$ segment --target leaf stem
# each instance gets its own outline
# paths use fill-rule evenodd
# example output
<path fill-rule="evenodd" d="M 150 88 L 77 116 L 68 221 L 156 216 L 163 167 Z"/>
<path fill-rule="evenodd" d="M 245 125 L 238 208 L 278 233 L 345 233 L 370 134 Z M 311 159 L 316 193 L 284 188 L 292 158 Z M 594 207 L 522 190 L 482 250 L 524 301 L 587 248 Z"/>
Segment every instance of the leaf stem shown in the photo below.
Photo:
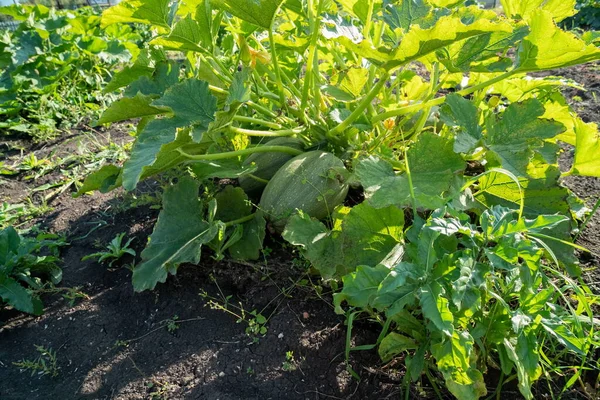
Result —
<path fill-rule="evenodd" d="M 392 110 L 379 114 L 372 119 L 373 124 L 389 118 L 404 115 L 430 107 L 443 104 L 446 98 L 445 95 L 432 100 L 421 103 L 409 105 L 407 106 Z M 468 88 L 455 92 L 461 96 L 466 96 L 510 77 L 520 71 L 514 71 L 509 71 L 489 80 Z"/>
<path fill-rule="evenodd" d="M 272 25 L 268 31 L 270 47 L 272 61 L 276 76 L 276 82 L 279 92 L 280 101 L 282 109 L 286 105 L 284 89 L 281 76 L 281 73 L 277 57 L 277 53 L 276 51 L 273 32 L 273 28 Z"/>
<path fill-rule="evenodd" d="M 250 136 L 267 137 L 280 137 L 291 136 L 296 134 L 300 134 L 305 131 L 305 128 L 286 129 L 274 131 L 269 131 L 253 130 L 235 127 L 230 127 L 229 130 L 234 133 L 238 134 L 242 134 Z"/>
<path fill-rule="evenodd" d="M 313 70 L 315 57 L 318 49 L 318 44 L 320 20 L 321 1 L 318 2 L 316 13 L 315 15 L 314 2 L 309 0 L 308 5 L 309 16 L 311 23 L 311 34 L 309 48 L 309 53 L 306 65 L 306 69 L 302 94 L 301 105 L 301 110 L 306 109 L 307 105 L 309 92 L 313 79 Z"/>
<path fill-rule="evenodd" d="M 253 213 L 249 215 L 244 217 L 243 217 L 224 223 L 225 227 L 231 227 L 231 226 L 239 224 L 250 221 L 251 220 L 255 217 L 256 213 Z"/>
<path fill-rule="evenodd" d="M 294 156 L 304 153 L 300 150 L 285 146 L 259 146 L 255 147 L 240 150 L 209 154 L 202 154 L 194 155 L 187 153 L 180 148 L 176 150 L 183 156 L 191 160 L 208 161 L 220 160 L 230 158 L 258 153 L 271 152 L 283 152 Z"/>
<path fill-rule="evenodd" d="M 281 125 L 276 123 L 264 120 L 251 117 L 237 115 L 233 117 L 234 121 L 242 122 L 252 124 L 261 125 L 274 129 L 279 130 L 283 128 Z"/>
<path fill-rule="evenodd" d="M 591 212 L 581 226 L 578 233 L 575 236 L 573 241 L 577 241 L 577 240 L 584 231 L 586 228 L 588 224 L 600 206 L 600 197 L 595 204 Z"/>
<path fill-rule="evenodd" d="M 330 130 L 329 133 L 331 135 L 335 135 L 340 133 L 346 129 L 353 122 L 360 117 L 366 108 L 370 105 L 373 100 L 384 86 L 389 76 L 389 72 L 384 72 L 380 79 L 360 102 L 357 107 L 345 120 L 335 127 Z"/>

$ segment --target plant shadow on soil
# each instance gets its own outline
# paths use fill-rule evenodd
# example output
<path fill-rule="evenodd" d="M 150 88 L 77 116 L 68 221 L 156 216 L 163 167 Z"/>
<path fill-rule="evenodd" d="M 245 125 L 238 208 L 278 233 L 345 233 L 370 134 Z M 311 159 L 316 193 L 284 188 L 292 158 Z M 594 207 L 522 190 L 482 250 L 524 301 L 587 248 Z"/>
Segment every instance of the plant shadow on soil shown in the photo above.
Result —
<path fill-rule="evenodd" d="M 313 290 L 296 286 L 292 298 L 283 297 L 280 288 L 293 286 L 292 281 L 301 275 L 292 265 L 290 253 L 276 249 L 267 262 L 254 267 L 229 261 L 216 262 L 205 254 L 200 265 L 181 267 L 176 277 L 170 277 L 166 284 L 159 284 L 154 292 L 133 293 L 130 270 L 122 267 L 112 271 L 92 260 L 81 262 L 82 257 L 93 252 L 97 243 L 105 244 L 120 232 L 127 232 L 127 237 L 135 237 L 133 248 L 140 253 L 152 228 L 157 212 L 144 207 L 110 216 L 105 211 L 121 200 L 110 195 L 98 195 L 79 199 L 61 196 L 55 211 L 43 221 L 52 230 L 66 231 L 71 245 L 63 250 L 64 279 L 60 286 L 70 287 L 79 286 L 90 298 L 71 306 L 59 296 L 45 297 L 46 313 L 38 318 L 18 314 L 9 310 L 0 311 L 0 320 L 4 324 L 0 331 L 0 399 L 130 399 L 157 398 L 223 399 L 381 398 L 398 393 L 399 378 L 395 374 L 380 371 L 381 364 L 374 352 L 354 353 L 352 359 L 362 378 L 360 384 L 347 373 L 344 355 L 346 330 L 343 317 L 336 316 L 327 301 L 315 299 Z M 263 314 L 272 316 L 267 325 L 268 333 L 255 344 L 245 332 L 246 323 L 236 323 L 236 318 L 222 311 L 205 307 L 205 301 L 199 294 L 202 290 L 215 297 L 221 289 L 225 295 L 233 295 L 231 303 L 241 302 L 247 311 L 267 307 Z M 57 377 L 31 375 L 26 371 L 22 372 L 12 363 L 25 359 L 34 360 L 37 356 L 34 344 L 56 350 L 59 370 Z M 377 332 L 364 324 L 356 329 L 355 336 L 364 344 L 376 341 Z M 164 322 L 176 315 L 181 322 L 173 332 L 168 331 Z M 295 369 L 284 366 L 288 351 L 293 351 Z M 105 220 L 101 228 L 86 236 L 90 229 L 100 224 L 99 220 Z M 116 343 L 130 340 L 127 346 Z M 218 287 L 209 278 L 215 276 Z"/>

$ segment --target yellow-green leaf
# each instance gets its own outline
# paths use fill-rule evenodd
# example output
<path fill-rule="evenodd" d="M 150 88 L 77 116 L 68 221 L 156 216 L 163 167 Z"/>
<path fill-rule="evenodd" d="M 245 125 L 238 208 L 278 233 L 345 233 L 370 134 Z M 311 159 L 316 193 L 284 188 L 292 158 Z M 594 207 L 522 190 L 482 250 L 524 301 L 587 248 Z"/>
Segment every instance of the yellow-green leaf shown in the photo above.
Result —
<path fill-rule="evenodd" d="M 506 15 L 512 18 L 519 18 L 528 21 L 530 20 L 535 11 L 541 9 L 549 12 L 556 21 L 560 21 L 575 14 L 576 13 L 575 6 L 576 0 L 501 0 L 502 7 Z"/>
<path fill-rule="evenodd" d="M 530 33 L 522 42 L 518 52 L 517 69 L 523 72 L 528 72 L 552 69 L 585 63 L 600 59 L 600 49 L 592 45 L 588 45 L 572 33 L 564 31 L 558 28 L 549 12 L 542 10 L 532 12 L 530 24 Z"/>
<path fill-rule="evenodd" d="M 170 0 L 123 0 L 117 5 L 109 8 L 103 12 L 101 25 L 103 28 L 114 23 L 139 23 L 151 25 L 155 25 L 160 27 L 169 28 L 169 6 Z"/>
<path fill-rule="evenodd" d="M 247 22 L 254 24 L 266 29 L 270 29 L 274 17 L 283 0 L 212 0 L 212 4 Z"/>
<path fill-rule="evenodd" d="M 588 176 L 600 177 L 600 138 L 598 130 L 598 126 L 594 123 L 585 123 L 578 119 L 575 122 L 576 144 L 575 159 L 572 171 L 574 174 Z"/>
<path fill-rule="evenodd" d="M 461 40 L 480 35 L 487 34 L 491 32 L 512 32 L 512 26 L 505 22 L 495 22 L 485 19 L 480 19 L 470 24 L 464 24 L 459 16 L 452 15 L 440 18 L 432 28 L 424 29 L 419 26 L 413 26 L 403 38 L 399 46 L 390 56 L 389 60 L 384 67 L 391 68 L 396 67 L 418 59 L 439 49 Z"/>

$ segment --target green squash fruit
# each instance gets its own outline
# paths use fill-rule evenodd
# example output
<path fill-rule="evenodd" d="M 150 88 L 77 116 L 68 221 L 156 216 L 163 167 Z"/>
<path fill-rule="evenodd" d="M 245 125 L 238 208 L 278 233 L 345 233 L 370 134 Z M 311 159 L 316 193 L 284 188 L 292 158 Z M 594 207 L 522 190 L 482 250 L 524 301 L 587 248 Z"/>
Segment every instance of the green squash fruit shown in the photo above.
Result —
<path fill-rule="evenodd" d="M 249 166 L 254 163 L 258 169 L 250 175 L 244 175 L 238 178 L 240 187 L 250 196 L 258 196 L 267 185 L 266 181 L 270 180 L 281 167 L 294 156 L 286 153 L 278 152 L 271 152 L 267 153 L 254 153 L 244 160 L 243 166 Z M 265 143 L 266 146 L 286 146 L 300 150 L 304 150 L 304 144 L 300 139 L 285 137 L 273 139 Z"/>
<path fill-rule="evenodd" d="M 341 160 L 332 154 L 317 150 L 298 155 L 290 160 L 276 172 L 265 188 L 260 201 L 260 208 L 265 212 L 271 228 L 276 232 L 281 233 L 285 227 L 288 219 L 298 208 L 310 216 L 319 219 L 327 217 L 336 207 L 344 201 L 349 189 L 348 179 L 349 173 Z"/>

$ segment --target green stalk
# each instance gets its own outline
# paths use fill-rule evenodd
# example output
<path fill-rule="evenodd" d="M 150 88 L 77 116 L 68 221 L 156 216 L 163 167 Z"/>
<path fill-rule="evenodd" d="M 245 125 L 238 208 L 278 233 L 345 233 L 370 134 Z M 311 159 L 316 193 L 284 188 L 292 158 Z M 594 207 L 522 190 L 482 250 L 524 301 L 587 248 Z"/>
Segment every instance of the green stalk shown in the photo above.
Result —
<path fill-rule="evenodd" d="M 235 127 L 230 127 L 229 129 L 232 133 L 248 135 L 248 136 L 267 137 L 280 137 L 291 136 L 296 134 L 300 134 L 306 130 L 302 128 L 287 129 L 275 131 L 265 131 L 253 130 Z"/>
<path fill-rule="evenodd" d="M 237 115 L 233 117 L 234 122 L 235 121 L 265 126 L 266 127 L 278 130 L 281 130 L 283 127 L 279 124 L 272 122 L 260 119 L 256 119 L 256 118 Z"/>
<path fill-rule="evenodd" d="M 240 150 L 219 153 L 209 154 L 202 154 L 196 155 L 188 154 L 180 148 L 176 150 L 183 156 L 191 160 L 208 161 L 220 160 L 230 158 L 258 153 L 273 152 L 281 152 L 296 156 L 304 153 L 300 150 L 285 146 L 259 146 Z"/>
<path fill-rule="evenodd" d="M 255 217 L 256 213 L 253 213 L 247 216 L 243 217 L 242 217 L 238 219 L 230 221 L 225 223 L 225 227 L 228 227 L 250 221 L 251 220 Z"/>
<path fill-rule="evenodd" d="M 312 29 L 309 48 L 309 54 L 306 66 L 305 78 L 303 87 L 301 103 L 301 110 L 304 110 L 307 106 L 309 91 L 313 78 L 313 70 L 315 57 L 317 52 L 319 32 L 321 3 L 320 0 L 317 9 L 317 15 L 314 14 L 314 2 L 309 0 L 308 9 L 310 14 L 309 18 L 311 22 L 311 29 Z"/>
<path fill-rule="evenodd" d="M 372 122 L 375 123 L 394 117 L 404 115 L 429 107 L 438 106 L 444 103 L 446 97 L 442 96 L 432 100 L 422 103 L 415 104 L 403 107 L 379 114 L 373 118 Z M 457 92 L 455 93 L 461 96 L 466 96 L 512 76 L 520 71 L 510 71 L 496 77 L 469 88 Z"/>
<path fill-rule="evenodd" d="M 257 181 L 258 182 L 266 184 L 270 181 L 269 180 L 261 178 L 255 175 L 251 174 L 249 174 L 245 175 Z"/>
<path fill-rule="evenodd" d="M 388 78 L 389 78 L 389 74 L 386 70 L 382 75 L 377 83 L 367 94 L 361 101 L 347 119 L 329 131 L 329 135 L 336 135 L 340 133 L 346 129 L 353 122 L 361 116 L 364 111 L 371 103 L 385 85 Z"/>
<path fill-rule="evenodd" d="M 263 106 L 252 101 L 248 101 L 246 104 L 250 107 L 254 109 L 254 110 L 272 118 L 277 118 L 277 114 L 274 112 Z"/>
<path fill-rule="evenodd" d="M 368 39 L 370 39 L 370 34 L 372 23 L 372 18 L 374 7 L 375 0 L 368 0 L 368 8 L 366 21 L 363 32 L 363 36 Z"/>
<path fill-rule="evenodd" d="M 584 231 L 592 218 L 593 217 L 600 206 L 600 197 L 597 202 L 595 204 L 591 212 L 584 222 L 581 226 L 578 233 L 575 236 L 573 241 L 577 241 L 577 240 Z"/>
<path fill-rule="evenodd" d="M 409 192 L 411 197 L 411 201 L 413 210 L 413 218 L 417 218 L 417 206 L 416 199 L 412 177 L 410 169 L 408 155 L 406 145 L 403 147 L 404 152 L 405 170 L 409 186 Z M 404 144 L 405 142 L 404 135 L 401 129 L 400 130 L 402 137 Z"/>
<path fill-rule="evenodd" d="M 286 104 L 284 91 L 284 87 L 282 82 L 281 73 L 277 57 L 277 53 L 276 51 L 273 33 L 273 29 L 272 25 L 268 31 L 271 55 L 276 76 L 276 82 L 279 92 L 281 107 L 285 107 Z"/>

